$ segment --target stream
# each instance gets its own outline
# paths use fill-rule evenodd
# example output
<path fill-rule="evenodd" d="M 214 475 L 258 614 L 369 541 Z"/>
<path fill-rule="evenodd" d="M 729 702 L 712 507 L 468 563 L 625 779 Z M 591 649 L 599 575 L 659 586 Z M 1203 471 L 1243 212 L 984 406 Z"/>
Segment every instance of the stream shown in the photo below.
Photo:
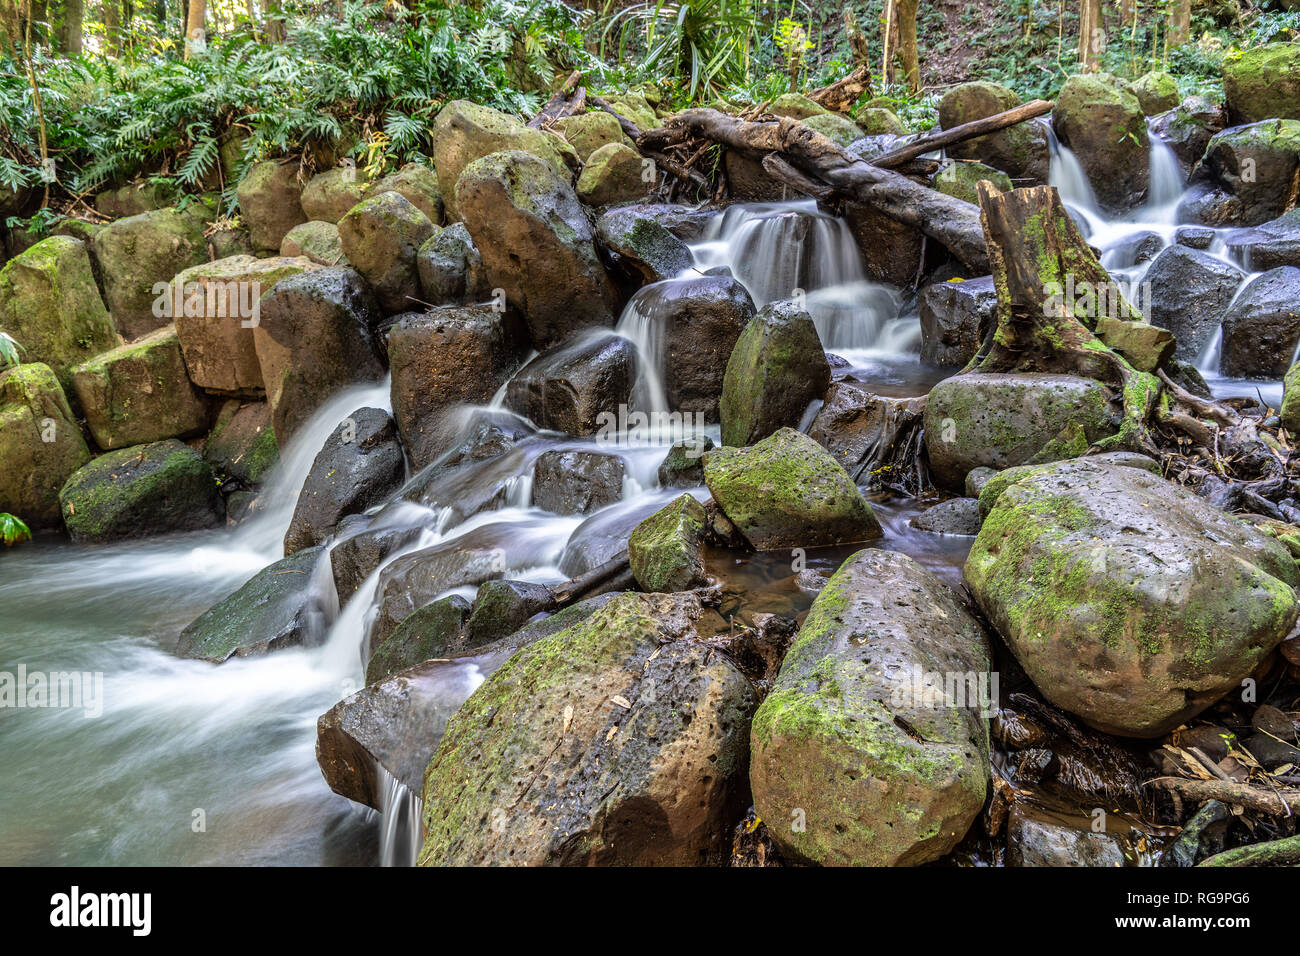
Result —
<path fill-rule="evenodd" d="M 48 537 L 0 555 L 0 670 L 103 672 L 102 715 L 72 708 L 0 709 L 0 746 L 7 781 L 0 791 L 0 865 L 362 865 L 409 863 L 414 856 L 415 799 L 393 780 L 388 789 L 388 812 L 379 814 L 328 791 L 314 756 L 317 717 L 363 684 L 363 648 L 379 569 L 333 619 L 322 645 L 213 665 L 172 655 L 180 629 L 281 555 L 281 542 L 314 456 L 339 421 L 360 406 L 391 409 L 387 382 L 340 393 L 318 412 L 285 450 L 258 512 L 236 528 L 102 547 L 76 546 Z M 802 290 L 826 348 L 851 366 L 839 371 L 886 395 L 920 395 L 951 372 L 920 363 L 920 321 L 902 293 L 865 279 L 849 228 L 808 201 L 733 206 L 714 218 L 693 250 L 697 271 L 726 266 L 749 288 L 757 306 Z M 680 426 L 620 435 L 616 451 L 628 461 L 623 500 L 592 518 L 557 516 L 530 506 L 531 460 L 549 447 L 610 451 L 610 442 L 535 432 L 508 453 L 474 468 L 474 482 L 507 482 L 507 506 L 460 521 L 417 504 L 394 501 L 379 511 L 375 524 L 422 525 L 421 538 L 389 558 L 462 538 L 501 549 L 510 578 L 553 584 L 568 578 L 566 546 L 581 525 L 622 535 L 679 491 L 658 488 L 655 470 L 672 442 L 692 435 Z M 1171 243 L 1183 176 L 1170 150 L 1153 136 L 1151 202 L 1124 220 L 1103 217 L 1074 156 L 1054 143 L 1051 179 L 1118 277 L 1140 283 L 1147 266 L 1121 267 L 1113 252 L 1134 234 L 1150 231 Z M 782 558 L 714 553 L 709 563 L 734 614 L 770 611 L 798 617 L 812 603 Z M 908 523 L 927 503 L 873 499 L 886 533 L 879 546 L 907 552 L 955 586 L 971 539 L 915 532 Z M 651 289 L 634 295 L 615 331 L 637 344 L 643 365 L 636 400 L 644 411 L 665 411 Z M 1261 395 L 1277 408 L 1282 384 L 1225 380 L 1218 375 L 1215 345 L 1197 363 L 1217 395 Z M 463 700 L 484 677 L 468 665 L 444 692 Z M 829 572 L 854 548 L 814 551 L 808 567 Z M 338 605 L 325 561 L 315 579 L 327 607 Z M 471 416 L 509 416 L 499 398 Z M 703 432 L 719 439 L 716 424 Z"/>

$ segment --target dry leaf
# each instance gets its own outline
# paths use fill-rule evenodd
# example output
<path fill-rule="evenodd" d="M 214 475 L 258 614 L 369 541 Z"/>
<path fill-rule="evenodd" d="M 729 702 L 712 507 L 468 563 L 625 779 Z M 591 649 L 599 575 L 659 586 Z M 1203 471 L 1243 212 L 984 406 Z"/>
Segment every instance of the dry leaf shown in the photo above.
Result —
<path fill-rule="evenodd" d="M 616 695 L 610 698 L 611 702 L 625 709 L 630 709 L 632 705 L 626 698 L 620 695 Z"/>
<path fill-rule="evenodd" d="M 606 737 L 606 741 L 613 740 L 611 739 L 615 736 L 619 729 L 618 725 L 613 725 L 608 732 Z"/>
<path fill-rule="evenodd" d="M 574 709 L 571 703 L 565 706 L 563 713 L 563 720 L 562 735 L 568 734 L 574 715 Z"/>

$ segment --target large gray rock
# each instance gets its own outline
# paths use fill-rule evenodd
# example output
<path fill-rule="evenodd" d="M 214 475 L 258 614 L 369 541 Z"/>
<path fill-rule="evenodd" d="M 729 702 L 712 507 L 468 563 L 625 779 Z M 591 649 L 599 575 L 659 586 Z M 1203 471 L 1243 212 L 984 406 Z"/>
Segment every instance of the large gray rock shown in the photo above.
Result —
<path fill-rule="evenodd" d="M 456 206 L 478 249 L 491 286 L 502 289 L 507 301 L 523 313 L 533 345 L 540 349 L 559 342 L 581 327 L 611 325 L 618 309 L 617 294 L 597 254 L 593 226 L 568 181 L 546 160 L 519 150 L 505 150 L 478 159 L 466 166 L 456 185 Z"/>
<path fill-rule="evenodd" d="M 921 356 L 923 361 L 942 366 L 962 368 L 976 353 L 996 316 L 997 298 L 991 275 L 974 279 L 932 283 L 923 289 L 920 296 Z"/>
<path fill-rule="evenodd" d="M 601 242 L 612 255 L 616 265 L 645 284 L 675 277 L 691 267 L 694 260 L 689 248 L 658 219 L 646 212 L 647 207 L 635 206 L 620 206 L 602 214 L 596 224 L 597 234 Z"/>
<path fill-rule="evenodd" d="M 607 415 L 617 418 L 619 407 L 629 405 L 636 374 L 636 349 L 627 338 L 607 333 L 583 334 L 534 358 L 511 379 L 506 390 L 506 405 L 540 427 L 573 435 L 586 435 L 599 431 Z"/>
<path fill-rule="evenodd" d="M 464 223 L 455 223 L 426 240 L 417 253 L 417 269 L 423 295 L 426 301 L 433 305 L 485 300 L 491 295 L 481 257 Z"/>
<path fill-rule="evenodd" d="M 753 718 L 750 774 L 755 808 L 781 849 L 796 859 L 827 865 L 919 865 L 946 855 L 963 837 L 983 808 L 991 767 L 988 731 L 990 650 L 981 626 L 944 584 L 908 556 L 872 548 L 851 556 L 823 587 L 786 656 L 771 691 Z"/>
<path fill-rule="evenodd" d="M 1226 126 L 1226 112 L 1206 97 L 1191 96 L 1176 107 L 1153 118 L 1150 125 L 1153 133 L 1161 137 L 1173 151 L 1178 159 L 1185 175 L 1189 174 L 1204 155 L 1210 139 Z"/>
<path fill-rule="evenodd" d="M 1289 371 L 1300 340 L 1300 268 L 1283 266 L 1264 273 L 1251 280 L 1240 293 L 1224 317 L 1220 371 L 1226 376 L 1280 380 Z"/>
<path fill-rule="evenodd" d="M 55 373 L 43 363 L 28 363 L 0 372 L 0 464 L 0 512 L 16 515 L 34 530 L 59 527 L 61 523 L 59 493 L 65 482 L 90 459 L 90 452 Z"/>
<path fill-rule="evenodd" d="M 920 424 L 925 398 L 902 399 L 873 394 L 854 382 L 840 381 L 832 384 L 808 431 L 810 437 L 824 447 L 858 485 L 872 485 L 883 479 L 892 479 L 897 477 L 883 473 L 891 464 L 896 452 Z"/>
<path fill-rule="evenodd" d="M 535 460 L 532 491 L 532 503 L 539 508 L 559 515 L 588 514 L 622 499 L 625 468 L 624 460 L 617 456 L 584 451 L 566 451 L 552 450 L 542 454 Z"/>
<path fill-rule="evenodd" d="M 274 253 L 278 251 L 286 233 L 295 226 L 309 219 L 300 202 L 304 186 L 299 177 L 299 166 L 295 163 L 281 163 L 277 161 L 262 161 L 254 164 L 238 185 L 236 192 L 241 214 L 248 226 L 254 249 L 262 253 Z"/>
<path fill-rule="evenodd" d="M 1261 224 L 1283 214 L 1294 200 L 1294 182 L 1300 163 L 1300 120 L 1270 120 L 1245 126 L 1231 128 L 1217 134 L 1209 141 L 1202 163 L 1204 171 L 1239 201 L 1241 211 L 1234 223 L 1247 226 Z"/>
<path fill-rule="evenodd" d="M 396 192 L 422 212 L 435 226 L 442 221 L 443 209 L 442 189 L 437 172 L 432 168 L 412 161 L 374 183 L 366 190 L 366 198 L 371 198 L 385 192 Z"/>
<path fill-rule="evenodd" d="M 1224 238 L 1228 252 L 1238 259 L 1249 271 L 1263 271 L 1287 265 L 1300 267 L 1300 209 L 1294 209 L 1275 219 L 1253 228 L 1232 231 Z"/>
<path fill-rule="evenodd" d="M 345 604 L 355 593 L 368 576 L 378 569 L 388 557 L 417 542 L 424 529 L 417 525 L 397 525 L 359 531 L 355 534 L 344 535 L 341 526 L 340 531 L 342 539 L 332 546 L 329 553 L 332 575 L 340 605 Z"/>
<path fill-rule="evenodd" d="M 1050 152 L 1046 129 L 1039 123 L 1027 122 L 947 147 L 947 155 L 956 159 L 980 160 L 1018 180 L 1027 180 L 1027 185 L 1046 183 L 1049 174 Z M 939 126 L 945 130 L 1013 108 L 1021 103 L 1020 97 L 1005 86 L 988 82 L 970 82 L 957 85 L 946 92 L 939 104 Z"/>
<path fill-rule="evenodd" d="M 1244 276 L 1241 270 L 1207 253 L 1177 245 L 1168 247 L 1152 262 L 1144 281 L 1150 284 L 1151 323 L 1173 332 L 1177 340 L 1175 356 L 1179 361 L 1194 362 L 1211 341 Z"/>
<path fill-rule="evenodd" d="M 307 220 L 336 224 L 356 205 L 364 198 L 365 186 L 359 179 L 356 167 L 336 167 L 319 173 L 311 178 L 301 192 L 300 199 L 301 208 Z"/>
<path fill-rule="evenodd" d="M 354 206 L 338 223 L 341 246 L 348 260 L 369 282 L 382 308 L 390 314 L 404 311 L 413 307 L 421 292 L 416 257 L 419 249 L 438 229 L 423 212 L 399 193 L 390 191 L 378 194 Z"/>
<path fill-rule="evenodd" d="M 316 457 L 305 481 L 284 540 L 285 555 L 323 543 L 335 530 L 345 516 L 362 512 L 385 501 L 401 484 L 405 475 L 405 463 L 395 423 L 385 411 L 362 407 L 353 412 L 333 431 Z"/>
<path fill-rule="evenodd" d="M 993 501 L 965 565 L 965 577 L 979 604 L 1045 698 L 1102 731 L 1128 736 L 1156 737 L 1187 721 L 1241 684 L 1291 630 L 1300 614 L 1295 588 L 1300 581 L 1295 564 L 1283 544 L 1223 513 L 1190 492 L 1142 469 L 1079 460 L 1035 470 L 1008 486 L 985 485 L 980 504 Z"/>

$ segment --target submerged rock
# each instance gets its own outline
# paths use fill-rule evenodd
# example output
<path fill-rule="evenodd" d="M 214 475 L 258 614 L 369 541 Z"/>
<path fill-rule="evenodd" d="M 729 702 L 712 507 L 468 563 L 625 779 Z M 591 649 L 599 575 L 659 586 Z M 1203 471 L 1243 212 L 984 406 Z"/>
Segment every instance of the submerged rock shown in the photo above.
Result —
<path fill-rule="evenodd" d="M 620 408 L 630 402 L 636 371 L 636 351 L 631 342 L 622 336 L 598 333 L 581 335 L 534 358 L 508 382 L 504 404 L 543 428 L 577 436 L 591 434 L 599 430 L 607 416 L 616 419 Z"/>
<path fill-rule="evenodd" d="M 705 482 L 718 507 L 757 550 L 820 546 L 872 540 L 880 536 L 882 531 L 873 511 L 843 468 L 810 437 L 783 427 L 763 441 L 745 448 L 722 447 L 704 455 Z"/>
<path fill-rule="evenodd" d="M 1196 715 L 1240 683 L 1291 630 L 1299 613 L 1296 564 L 1283 545 L 1207 504 L 1191 492 L 1137 468 L 1088 463 L 1085 459 L 1030 473 L 998 494 L 968 557 L 964 575 L 978 601 L 1044 697 L 1102 731 L 1126 736 L 1155 737 Z"/>
<path fill-rule="evenodd" d="M 945 855 L 962 839 L 984 804 L 991 764 L 987 719 L 990 653 L 983 629 L 942 582 L 903 554 L 873 549 L 858 552 L 846 561 L 820 592 L 785 658 L 771 691 L 753 718 L 750 777 L 756 809 L 782 850 L 796 859 L 827 865 L 920 865 Z"/>
<path fill-rule="evenodd" d="M 0 372 L 0 489 L 0 512 L 14 514 L 35 530 L 58 527 L 61 523 L 60 490 L 69 477 L 90 460 L 90 453 L 59 381 L 51 368 L 41 363 L 27 363 Z"/>
<path fill-rule="evenodd" d="M 696 623 L 704 613 L 696 596 L 621 594 L 612 599 L 588 619 L 523 648 L 493 674 L 451 719 L 423 781 L 425 842 L 418 858 L 421 865 L 545 864 L 696 865 L 724 859 L 729 827 L 744 808 L 749 719 L 757 700 L 747 678 L 700 639 Z"/>
<path fill-rule="evenodd" d="M 1070 826 L 1045 818 L 1028 815 L 1018 803 L 1011 808 L 1007 823 L 1007 865 L 1021 867 L 1121 867 L 1126 865 L 1125 857 L 1119 841 L 1111 834 Z"/>

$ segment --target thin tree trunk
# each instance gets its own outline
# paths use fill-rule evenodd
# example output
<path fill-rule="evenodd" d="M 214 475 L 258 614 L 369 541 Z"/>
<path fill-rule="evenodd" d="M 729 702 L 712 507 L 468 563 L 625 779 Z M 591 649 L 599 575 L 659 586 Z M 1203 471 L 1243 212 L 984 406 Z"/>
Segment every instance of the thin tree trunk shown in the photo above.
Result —
<path fill-rule="evenodd" d="M 1101 0 L 1080 0 L 1079 15 L 1079 39 L 1078 52 L 1081 68 L 1086 72 L 1096 71 L 1099 67 L 1100 58 L 1105 49 L 1105 37 L 1101 15 Z"/>
<path fill-rule="evenodd" d="M 281 16 L 281 0 L 263 0 L 263 9 L 265 17 L 265 35 L 268 42 L 276 43 L 281 42 L 285 39 L 285 29 L 284 22 Z"/>
<path fill-rule="evenodd" d="M 59 32 L 61 50 L 70 56 L 79 56 L 83 50 L 83 25 L 85 10 L 85 0 L 63 0 L 63 19 Z"/>
<path fill-rule="evenodd" d="M 1190 0 L 1172 0 L 1170 7 L 1169 31 L 1167 35 L 1167 44 L 1170 50 L 1188 42 L 1190 38 L 1190 23 L 1191 5 Z"/>
<path fill-rule="evenodd" d="M 917 39 L 917 14 L 918 0 L 898 0 L 897 11 L 898 52 L 907 80 L 909 90 L 914 93 L 919 92 L 921 85 Z"/>
<path fill-rule="evenodd" d="M 1118 4 L 1120 15 L 1120 21 L 1125 26 L 1132 26 L 1136 21 L 1137 11 L 1136 0 L 1119 0 Z"/>
<path fill-rule="evenodd" d="M 206 6 L 206 0 L 189 0 L 186 24 L 185 58 L 189 57 L 206 46 L 205 20 Z"/>
<path fill-rule="evenodd" d="M 104 28 L 107 48 L 110 53 L 117 54 L 121 48 L 121 27 L 118 3 L 114 0 L 101 0 L 101 18 Z"/>

